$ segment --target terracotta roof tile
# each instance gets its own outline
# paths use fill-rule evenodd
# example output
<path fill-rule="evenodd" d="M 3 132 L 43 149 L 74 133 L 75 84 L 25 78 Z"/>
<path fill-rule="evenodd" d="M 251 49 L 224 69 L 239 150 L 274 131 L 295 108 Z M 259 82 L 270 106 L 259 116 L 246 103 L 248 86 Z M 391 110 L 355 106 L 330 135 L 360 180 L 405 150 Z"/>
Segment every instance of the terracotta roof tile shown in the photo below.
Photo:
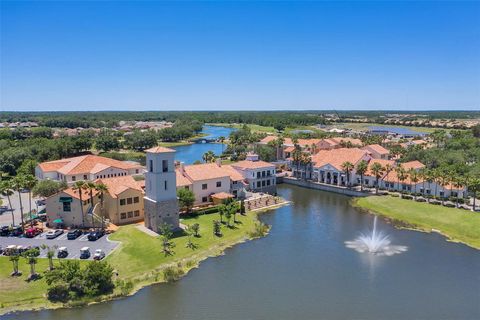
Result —
<path fill-rule="evenodd" d="M 368 150 L 370 149 L 380 154 L 389 154 L 389 150 L 385 148 L 378 144 L 372 144 L 364 147 L 363 149 L 367 149 Z"/>
<path fill-rule="evenodd" d="M 263 161 L 251 161 L 245 160 L 235 163 L 231 164 L 231 166 L 235 168 L 248 169 L 258 169 L 275 167 L 275 165 L 271 163 Z"/>
<path fill-rule="evenodd" d="M 124 176 L 120 177 L 106 178 L 98 179 L 94 182 L 101 183 L 105 184 L 108 188 L 108 192 L 112 198 L 117 198 L 117 196 L 126 190 L 131 189 L 137 190 L 143 192 L 142 184 L 140 181 L 136 181 L 132 176 Z"/>
<path fill-rule="evenodd" d="M 175 152 L 177 151 L 173 149 L 160 146 L 158 146 L 145 150 L 145 152 L 152 153 L 160 153 L 171 152 Z"/>
<path fill-rule="evenodd" d="M 356 148 L 338 148 L 340 149 L 325 150 L 321 150 L 316 154 L 312 156 L 312 162 L 314 163 L 314 167 L 321 167 L 330 164 L 338 170 L 342 171 L 342 164 L 347 161 L 348 161 L 355 165 L 363 158 L 368 154 L 367 151 Z"/>

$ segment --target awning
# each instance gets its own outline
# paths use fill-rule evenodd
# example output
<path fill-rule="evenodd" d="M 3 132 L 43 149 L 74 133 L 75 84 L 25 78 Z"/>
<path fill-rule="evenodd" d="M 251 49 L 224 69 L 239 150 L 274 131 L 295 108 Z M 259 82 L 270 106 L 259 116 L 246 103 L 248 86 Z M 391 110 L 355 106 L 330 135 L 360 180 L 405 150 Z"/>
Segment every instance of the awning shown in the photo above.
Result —
<path fill-rule="evenodd" d="M 73 197 L 60 197 L 59 200 L 59 202 L 71 202 L 73 201 L 72 198 Z"/>
<path fill-rule="evenodd" d="M 52 222 L 58 224 L 62 224 L 63 223 L 63 219 L 56 219 Z"/>

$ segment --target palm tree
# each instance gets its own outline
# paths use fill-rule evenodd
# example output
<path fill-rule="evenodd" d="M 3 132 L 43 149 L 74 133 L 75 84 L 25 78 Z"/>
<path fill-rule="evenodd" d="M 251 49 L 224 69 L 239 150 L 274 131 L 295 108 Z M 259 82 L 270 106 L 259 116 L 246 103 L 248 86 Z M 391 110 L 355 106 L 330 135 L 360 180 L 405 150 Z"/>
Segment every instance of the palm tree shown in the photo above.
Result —
<path fill-rule="evenodd" d="M 85 228 L 85 220 L 83 204 L 83 189 L 84 191 L 83 185 L 86 183 L 83 181 L 77 181 L 72 187 L 72 189 L 78 191 L 79 195 L 80 206 L 82 219 L 82 227 Z"/>
<path fill-rule="evenodd" d="M 25 188 L 25 177 L 22 175 L 18 175 L 12 179 L 12 186 L 13 190 L 17 191 L 19 199 L 20 210 L 21 216 L 21 223 L 22 233 L 24 230 L 24 223 L 23 204 L 21 195 L 21 191 Z"/>
<path fill-rule="evenodd" d="M 427 169 L 425 172 L 425 179 L 427 182 L 429 187 L 430 193 L 431 195 L 431 183 L 434 182 L 435 178 L 434 179 L 434 174 L 433 170 Z M 430 200 L 430 197 L 427 197 L 427 201 L 429 204 Z"/>
<path fill-rule="evenodd" d="M 403 189 L 404 183 L 408 178 L 408 173 L 403 167 L 399 167 L 399 170 L 397 171 L 398 181 L 402 183 L 402 189 L 401 194 L 403 194 Z"/>
<path fill-rule="evenodd" d="M 213 151 L 209 150 L 210 151 L 205 152 L 202 157 L 202 160 L 206 163 L 213 162 L 215 159 L 215 155 Z"/>
<path fill-rule="evenodd" d="M 435 187 L 434 196 L 436 199 L 437 195 L 439 181 L 440 173 L 438 169 L 432 169 L 431 172 L 431 178 L 434 183 L 435 183 Z"/>
<path fill-rule="evenodd" d="M 376 193 L 377 194 L 378 194 L 379 180 L 383 175 L 385 170 L 385 169 L 380 163 L 376 162 L 374 163 L 373 163 L 370 170 L 374 174 L 376 181 L 375 187 Z"/>
<path fill-rule="evenodd" d="M 425 182 L 427 169 L 424 167 L 425 168 L 421 168 L 418 172 L 418 177 L 421 182 L 422 180 L 422 189 L 423 191 L 422 193 L 424 196 L 425 192 Z"/>
<path fill-rule="evenodd" d="M 11 181 L 7 180 L 3 180 L 5 181 L 1 181 L 0 186 L 0 192 L 2 196 L 6 196 L 8 200 L 11 213 L 12 217 L 12 224 L 14 227 L 15 223 L 15 219 L 14 212 L 12 207 L 11 200 L 10 196 L 14 194 L 14 192 L 12 186 Z"/>
<path fill-rule="evenodd" d="M 347 180 L 347 187 L 350 187 L 350 174 L 351 172 L 354 168 L 354 164 L 348 161 L 344 161 L 341 166 L 343 171 L 345 171 Z"/>
<path fill-rule="evenodd" d="M 295 144 L 294 149 L 292 153 L 292 159 L 293 161 L 296 165 L 297 170 L 296 171 L 296 175 L 298 179 L 298 174 L 300 162 L 302 158 L 302 152 L 300 146 L 297 144 Z"/>
<path fill-rule="evenodd" d="M 456 202 L 456 206 L 458 209 L 459 199 L 459 195 L 458 190 L 463 187 L 466 181 L 462 177 L 458 176 L 454 176 L 452 180 L 452 184 L 454 188 L 455 187 L 457 191 Z"/>
<path fill-rule="evenodd" d="M 19 264 L 18 261 L 19 263 L 20 256 L 16 254 L 13 254 L 9 256 L 9 261 L 11 261 L 13 266 L 13 271 L 11 275 L 12 276 L 17 276 L 21 275 L 21 272 L 19 272 L 19 267 L 18 269 Z"/>
<path fill-rule="evenodd" d="M 29 194 L 29 215 L 31 226 L 33 226 L 32 211 L 32 190 L 35 186 L 37 184 L 37 180 L 34 175 L 29 174 L 27 175 L 25 175 L 25 183 L 24 185 L 27 190 L 28 188 Z"/>
<path fill-rule="evenodd" d="M 102 224 L 101 229 L 102 227 L 102 231 L 105 228 L 104 223 L 105 218 L 104 205 L 104 196 L 107 191 L 108 191 L 108 186 L 102 183 L 98 183 L 95 185 L 95 189 L 99 192 L 100 200 Z"/>
<path fill-rule="evenodd" d="M 402 191 L 400 187 L 400 183 L 401 179 L 406 179 L 404 178 L 405 174 L 405 170 L 402 166 L 401 164 L 397 164 L 399 165 L 394 169 L 396 173 L 397 177 L 397 182 L 398 188 L 400 192 Z"/>
<path fill-rule="evenodd" d="M 301 161 L 302 164 L 304 168 L 305 176 L 305 181 L 307 178 L 307 167 L 309 168 L 312 162 L 311 157 L 309 154 L 302 152 Z"/>
<path fill-rule="evenodd" d="M 94 214 L 93 210 L 94 206 L 93 199 L 93 192 L 96 188 L 96 186 L 94 182 L 89 182 L 91 181 L 84 183 L 82 188 L 87 191 L 89 192 L 89 199 L 91 210 L 90 208 L 91 212 L 92 228 L 95 228 L 94 223 Z"/>
<path fill-rule="evenodd" d="M 225 204 L 220 204 L 218 207 L 218 211 L 220 218 L 220 222 L 223 223 L 223 217 L 227 210 L 227 208 Z"/>
<path fill-rule="evenodd" d="M 480 192 L 480 178 L 472 178 L 467 180 L 468 191 L 470 191 L 473 195 L 473 211 L 475 211 L 476 207 L 476 203 L 477 193 Z"/>
<path fill-rule="evenodd" d="M 447 172 L 445 171 L 440 171 L 439 174 L 439 181 L 444 191 L 443 197 L 442 195 L 441 200 L 442 205 L 444 204 L 445 194 L 445 187 L 448 183 L 449 179 L 449 176 Z"/>
<path fill-rule="evenodd" d="M 410 181 L 413 183 L 414 187 L 414 192 L 413 190 L 414 196 L 414 201 L 416 198 L 416 184 L 419 180 L 419 175 L 418 171 L 412 168 L 408 171 L 408 173 L 410 177 Z"/>
<path fill-rule="evenodd" d="M 222 155 L 224 152 L 224 144 L 225 138 L 224 136 L 220 136 L 218 139 L 218 140 L 222 145 Z"/>
<path fill-rule="evenodd" d="M 58 247 L 59 246 L 55 245 L 52 247 L 51 247 L 44 244 L 40 247 L 45 250 L 47 250 L 47 254 L 46 257 L 48 258 L 49 262 L 49 269 L 51 272 L 54 268 L 53 259 L 55 255 L 55 252 Z"/>
<path fill-rule="evenodd" d="M 360 175 L 361 179 L 360 184 L 362 193 L 363 191 L 363 179 L 366 172 L 368 168 L 368 162 L 364 160 L 361 160 L 359 164 L 358 164 L 356 169 L 356 173 Z"/>
<path fill-rule="evenodd" d="M 30 275 L 28 279 L 31 280 L 35 279 L 37 276 L 37 274 L 35 270 L 35 265 L 37 264 L 38 260 L 39 250 L 37 249 L 29 249 L 31 250 L 27 250 L 23 255 L 23 256 L 27 261 L 27 262 L 30 266 Z"/>

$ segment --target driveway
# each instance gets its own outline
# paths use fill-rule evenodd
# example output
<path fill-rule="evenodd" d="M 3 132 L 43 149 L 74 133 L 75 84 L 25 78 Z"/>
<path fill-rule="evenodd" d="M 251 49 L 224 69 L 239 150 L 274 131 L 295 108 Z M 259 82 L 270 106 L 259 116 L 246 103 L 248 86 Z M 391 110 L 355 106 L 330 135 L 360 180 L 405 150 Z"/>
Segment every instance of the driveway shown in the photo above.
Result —
<path fill-rule="evenodd" d="M 18 194 L 16 191 L 12 196 L 10 196 L 11 201 L 14 212 L 15 221 L 15 225 L 19 225 L 21 220 L 20 209 L 20 204 Z M 12 225 L 12 218 L 11 211 L 7 211 L 0 215 L 0 226 L 8 225 Z M 28 193 L 21 193 L 24 214 L 27 214 L 29 211 L 29 205 L 28 201 L 29 195 Z M 45 207 L 37 207 L 35 201 L 39 199 L 32 196 L 32 210 L 37 208 L 39 212 L 41 210 Z M 10 208 L 9 203 L 7 197 L 1 197 L 3 201 L 3 206 Z"/>
<path fill-rule="evenodd" d="M 0 237 L 0 245 L 3 249 L 9 245 L 36 246 L 41 246 L 44 244 L 48 246 L 67 247 L 69 254 L 66 258 L 71 259 L 79 259 L 80 251 L 81 247 L 89 247 L 91 254 L 90 260 L 91 260 L 96 249 L 102 249 L 105 253 L 107 255 L 113 251 L 118 246 L 119 242 L 109 241 L 106 235 L 95 241 L 88 241 L 87 234 L 85 234 L 74 240 L 67 240 L 67 232 L 54 239 L 46 239 L 44 233 L 34 238 L 6 237 Z M 40 257 L 46 257 L 46 250 L 41 249 Z"/>

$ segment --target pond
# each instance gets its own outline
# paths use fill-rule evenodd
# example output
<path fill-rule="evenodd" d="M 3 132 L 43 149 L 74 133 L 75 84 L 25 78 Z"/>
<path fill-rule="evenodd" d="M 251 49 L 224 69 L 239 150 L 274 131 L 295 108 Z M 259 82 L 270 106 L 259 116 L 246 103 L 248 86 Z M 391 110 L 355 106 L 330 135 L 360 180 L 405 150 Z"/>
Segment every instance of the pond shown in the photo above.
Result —
<path fill-rule="evenodd" d="M 176 160 L 183 162 L 186 164 L 191 164 L 198 160 L 202 161 L 202 156 L 205 152 L 212 151 L 218 156 L 222 154 L 227 145 L 219 143 L 194 143 L 194 144 L 175 147 L 173 149 L 177 150 L 175 157 Z M 217 139 L 222 136 L 227 139 L 231 132 L 236 129 L 226 127 L 210 126 L 204 126 L 202 132 L 207 135 L 203 138 L 210 139 Z"/>
<path fill-rule="evenodd" d="M 293 203 L 267 213 L 260 218 L 273 227 L 268 237 L 244 243 L 227 250 L 224 256 L 208 259 L 178 282 L 147 287 L 132 297 L 82 308 L 51 311 L 30 312 L 7 316 L 6 319 L 116 319 L 351 319 L 480 319 L 480 255 L 478 251 L 461 244 L 449 243 L 440 235 L 397 229 L 379 219 L 377 228 L 390 235 L 392 243 L 408 247 L 408 251 L 392 256 L 381 256 L 357 252 L 345 246 L 345 242 L 353 239 L 372 226 L 373 216 L 362 213 L 351 206 L 346 196 L 287 185 L 279 185 L 279 194 Z"/>

